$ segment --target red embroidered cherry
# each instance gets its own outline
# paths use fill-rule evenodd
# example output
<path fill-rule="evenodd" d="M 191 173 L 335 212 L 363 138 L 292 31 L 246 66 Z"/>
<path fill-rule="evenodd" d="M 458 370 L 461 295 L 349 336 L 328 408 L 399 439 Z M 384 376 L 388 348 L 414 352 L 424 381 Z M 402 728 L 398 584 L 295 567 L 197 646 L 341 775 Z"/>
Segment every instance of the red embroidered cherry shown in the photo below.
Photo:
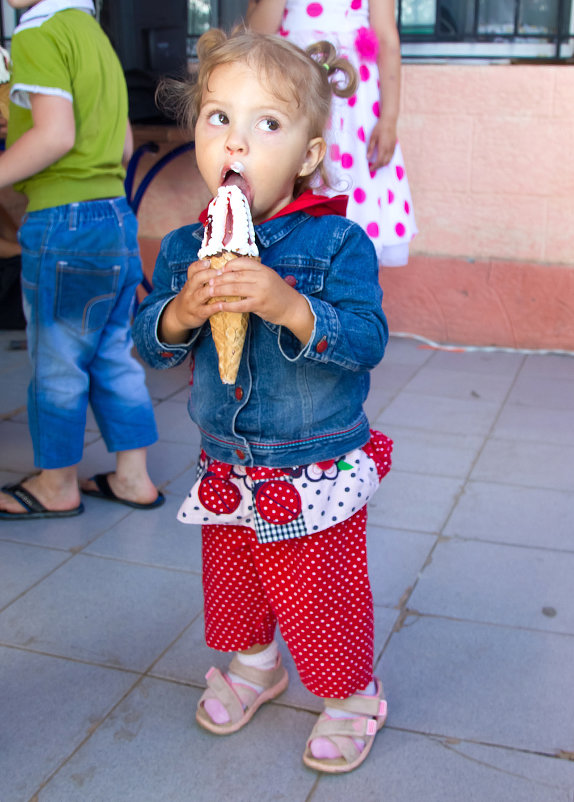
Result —
<path fill-rule="evenodd" d="M 239 507 L 241 499 L 241 493 L 238 487 L 230 481 L 213 476 L 207 476 L 201 481 L 198 492 L 199 499 L 204 508 L 211 512 L 219 514 L 228 514 L 232 513 Z"/>
<path fill-rule="evenodd" d="M 271 524 L 286 524 L 296 519 L 301 511 L 301 499 L 297 490 L 287 482 L 279 480 L 273 480 L 262 483 L 257 489 L 255 495 L 256 508 L 263 519 Z"/>

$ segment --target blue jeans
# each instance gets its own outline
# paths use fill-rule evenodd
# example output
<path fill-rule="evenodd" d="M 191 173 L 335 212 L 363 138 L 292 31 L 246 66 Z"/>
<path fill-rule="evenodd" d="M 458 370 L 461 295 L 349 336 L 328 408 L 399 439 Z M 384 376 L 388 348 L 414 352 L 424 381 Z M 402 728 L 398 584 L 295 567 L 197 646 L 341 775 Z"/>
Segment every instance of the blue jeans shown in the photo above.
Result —
<path fill-rule="evenodd" d="M 153 410 L 142 366 L 133 358 L 130 319 L 136 289 L 142 277 L 137 237 L 137 220 L 124 197 L 70 204 L 27 213 L 19 234 L 22 251 L 22 284 L 29 353 L 33 368 L 28 394 L 28 415 L 36 466 L 47 470 L 75 465 L 82 458 L 87 405 L 91 405 L 108 450 L 114 452 L 145 447 L 156 441 L 157 435 Z"/>

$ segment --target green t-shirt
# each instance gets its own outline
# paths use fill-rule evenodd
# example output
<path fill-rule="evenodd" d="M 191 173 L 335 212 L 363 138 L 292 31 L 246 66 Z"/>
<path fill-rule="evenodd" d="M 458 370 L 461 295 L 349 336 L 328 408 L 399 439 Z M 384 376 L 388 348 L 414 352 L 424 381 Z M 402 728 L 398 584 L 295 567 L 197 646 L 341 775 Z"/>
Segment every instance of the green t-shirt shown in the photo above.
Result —
<path fill-rule="evenodd" d="M 69 152 L 56 162 L 33 176 L 14 185 L 28 197 L 28 212 L 69 203 L 124 195 L 125 171 L 121 163 L 128 115 L 127 89 L 121 65 L 108 39 L 97 22 L 90 14 L 78 9 L 66 9 L 56 13 L 37 27 L 24 28 L 16 33 L 12 41 L 12 99 L 7 141 L 7 147 L 33 126 L 28 94 L 34 93 L 56 95 L 68 98 L 73 103 L 76 131 L 75 144 Z"/>

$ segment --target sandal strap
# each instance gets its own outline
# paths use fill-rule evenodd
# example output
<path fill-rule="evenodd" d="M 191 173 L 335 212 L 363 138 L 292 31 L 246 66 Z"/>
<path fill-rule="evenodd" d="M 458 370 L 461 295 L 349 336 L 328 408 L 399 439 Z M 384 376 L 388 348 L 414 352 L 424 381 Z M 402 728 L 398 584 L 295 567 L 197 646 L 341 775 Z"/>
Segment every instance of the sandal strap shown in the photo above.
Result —
<path fill-rule="evenodd" d="M 355 715 L 365 716 L 377 719 L 386 715 L 387 711 L 387 704 L 384 695 L 382 683 L 378 682 L 378 690 L 376 696 L 365 696 L 360 694 L 356 694 L 345 699 L 329 699 L 327 703 L 330 707 Z"/>
<path fill-rule="evenodd" d="M 222 703 L 226 710 L 232 723 L 237 721 L 244 715 L 244 709 L 242 701 L 240 697 L 233 687 L 227 681 L 219 669 L 212 667 L 206 675 L 207 685 L 207 689 L 203 695 L 201 701 L 203 701 L 208 698 L 216 698 Z M 256 696 L 254 689 L 251 689 Z"/>
<path fill-rule="evenodd" d="M 336 747 L 347 763 L 353 762 L 361 752 L 355 743 L 354 739 L 365 739 L 367 732 L 367 722 L 373 719 L 331 719 L 324 712 L 318 718 L 307 741 L 307 749 L 313 740 L 320 737 L 329 739 Z"/>
<path fill-rule="evenodd" d="M 278 655 L 277 663 L 274 669 L 268 670 L 264 670 L 243 664 L 235 655 L 229 666 L 229 672 L 234 674 L 242 679 L 252 683 L 261 687 L 265 690 L 277 684 L 282 678 L 285 672 L 280 655 Z"/>

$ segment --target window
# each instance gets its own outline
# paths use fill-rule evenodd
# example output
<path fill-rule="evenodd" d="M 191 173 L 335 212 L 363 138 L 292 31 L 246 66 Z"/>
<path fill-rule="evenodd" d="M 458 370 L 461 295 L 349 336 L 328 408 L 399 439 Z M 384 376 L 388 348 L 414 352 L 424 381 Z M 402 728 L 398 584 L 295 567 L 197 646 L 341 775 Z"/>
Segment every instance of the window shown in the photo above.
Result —
<path fill-rule="evenodd" d="M 574 14 L 572 0 L 397 0 L 397 15 L 404 57 L 435 57 L 507 59 L 512 58 L 563 59 L 572 57 L 574 50 Z"/>

